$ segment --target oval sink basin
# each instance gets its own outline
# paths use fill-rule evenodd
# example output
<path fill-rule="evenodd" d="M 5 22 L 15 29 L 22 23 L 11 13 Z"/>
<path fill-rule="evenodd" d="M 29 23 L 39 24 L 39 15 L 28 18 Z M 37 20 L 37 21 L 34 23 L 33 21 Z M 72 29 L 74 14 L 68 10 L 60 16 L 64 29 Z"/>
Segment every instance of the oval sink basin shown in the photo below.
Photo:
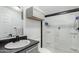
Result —
<path fill-rule="evenodd" d="M 4 47 L 7 49 L 13 49 L 20 48 L 26 46 L 30 44 L 30 41 L 28 40 L 22 40 L 18 41 L 14 43 L 15 42 L 10 42 L 5 45 Z"/>

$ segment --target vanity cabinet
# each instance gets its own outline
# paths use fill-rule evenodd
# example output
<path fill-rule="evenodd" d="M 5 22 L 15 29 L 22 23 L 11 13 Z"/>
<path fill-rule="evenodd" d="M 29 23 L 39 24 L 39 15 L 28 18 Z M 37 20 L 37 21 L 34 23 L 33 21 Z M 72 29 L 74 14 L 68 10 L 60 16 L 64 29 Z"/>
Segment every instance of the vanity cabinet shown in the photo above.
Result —
<path fill-rule="evenodd" d="M 36 44 L 34 45 L 29 47 L 22 50 L 16 53 L 39 53 L 38 50 L 38 44 Z"/>
<path fill-rule="evenodd" d="M 36 45 L 31 47 L 27 50 L 26 48 L 26 53 L 38 53 L 38 45 Z"/>
<path fill-rule="evenodd" d="M 4 47 L 7 43 L 12 42 L 12 39 L 4 41 L 2 41 L 0 43 L 0 53 L 38 53 L 38 45 L 39 41 L 37 41 L 30 39 L 26 39 L 30 41 L 30 44 L 27 45 L 23 47 L 15 49 L 7 49 Z M 22 37 L 23 39 L 25 38 L 23 37 Z M 14 40 L 14 39 L 13 38 L 13 40 Z M 11 41 L 10 42 L 10 40 L 11 40 Z"/>

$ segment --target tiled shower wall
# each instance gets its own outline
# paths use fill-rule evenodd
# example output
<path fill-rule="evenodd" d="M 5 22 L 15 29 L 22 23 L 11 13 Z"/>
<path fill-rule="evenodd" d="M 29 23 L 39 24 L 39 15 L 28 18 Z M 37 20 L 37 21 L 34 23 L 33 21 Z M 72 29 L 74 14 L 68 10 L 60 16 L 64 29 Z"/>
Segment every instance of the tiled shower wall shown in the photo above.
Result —
<path fill-rule="evenodd" d="M 58 52 L 56 51 L 61 52 L 73 52 L 77 51 L 78 53 L 79 49 L 79 32 L 75 31 L 74 28 L 74 22 L 77 16 L 79 16 L 79 12 L 76 12 L 72 13 L 61 15 L 49 17 L 47 17 L 43 23 L 43 46 L 53 52 Z M 48 22 L 48 26 L 45 25 L 45 22 Z"/>

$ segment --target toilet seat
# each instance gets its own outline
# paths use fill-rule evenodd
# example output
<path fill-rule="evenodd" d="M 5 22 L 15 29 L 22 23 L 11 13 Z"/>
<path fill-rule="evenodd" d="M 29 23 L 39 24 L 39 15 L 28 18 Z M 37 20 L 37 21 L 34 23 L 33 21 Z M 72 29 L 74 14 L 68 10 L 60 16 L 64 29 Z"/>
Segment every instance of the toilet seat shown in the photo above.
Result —
<path fill-rule="evenodd" d="M 51 53 L 51 51 L 47 50 L 49 49 L 43 48 L 39 48 L 39 52 L 42 53 Z"/>

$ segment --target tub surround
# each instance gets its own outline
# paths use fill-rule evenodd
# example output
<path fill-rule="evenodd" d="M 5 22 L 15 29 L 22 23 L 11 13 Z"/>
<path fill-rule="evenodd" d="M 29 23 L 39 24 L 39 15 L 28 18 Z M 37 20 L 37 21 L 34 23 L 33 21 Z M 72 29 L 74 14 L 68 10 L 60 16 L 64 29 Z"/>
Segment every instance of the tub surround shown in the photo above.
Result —
<path fill-rule="evenodd" d="M 36 41 L 31 39 L 27 39 L 27 36 L 24 36 L 20 37 L 20 40 L 25 39 L 30 41 L 31 43 L 28 45 L 24 47 L 15 49 L 8 49 L 4 48 L 4 45 L 15 40 L 17 39 L 15 38 L 13 38 L 5 40 L 0 41 L 0 53 L 27 53 L 27 51 L 34 47 L 38 45 L 39 41 Z M 29 52 L 28 51 L 28 53 L 29 53 Z M 31 52 L 30 51 L 30 53 L 31 53 Z"/>

